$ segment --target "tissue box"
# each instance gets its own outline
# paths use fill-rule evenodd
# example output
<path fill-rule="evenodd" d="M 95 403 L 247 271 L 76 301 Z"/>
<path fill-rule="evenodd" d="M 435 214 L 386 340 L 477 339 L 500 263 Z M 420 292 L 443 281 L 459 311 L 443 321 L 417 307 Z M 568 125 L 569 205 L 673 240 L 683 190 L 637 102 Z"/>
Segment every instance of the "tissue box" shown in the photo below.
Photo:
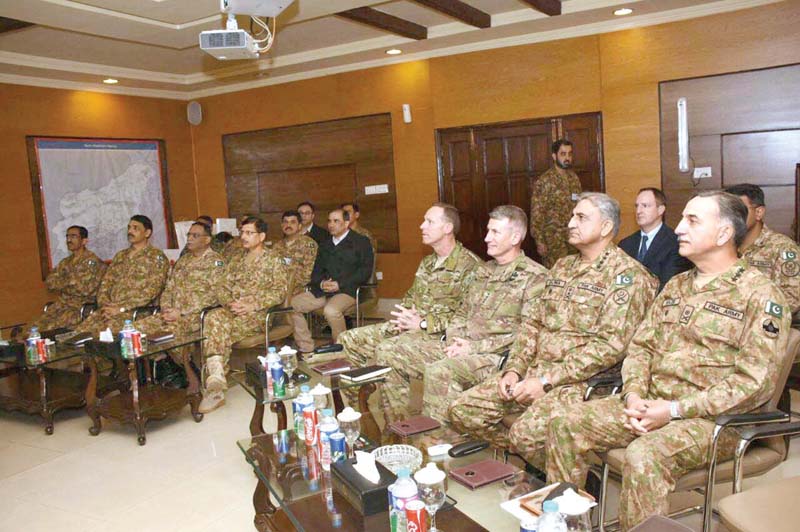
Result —
<path fill-rule="evenodd" d="M 374 515 L 388 510 L 388 486 L 395 482 L 396 476 L 380 463 L 375 462 L 380 475 L 380 481 L 376 484 L 371 483 L 360 475 L 353 467 L 355 457 L 342 462 L 333 463 L 331 468 L 333 489 L 340 494 L 357 510 L 364 516 Z"/>

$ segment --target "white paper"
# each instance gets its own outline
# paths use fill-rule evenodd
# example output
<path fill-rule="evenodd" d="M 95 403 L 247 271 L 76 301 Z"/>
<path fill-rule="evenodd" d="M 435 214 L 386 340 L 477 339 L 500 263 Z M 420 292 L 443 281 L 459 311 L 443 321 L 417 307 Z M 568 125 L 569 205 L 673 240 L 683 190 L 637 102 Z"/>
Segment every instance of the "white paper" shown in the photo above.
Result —
<path fill-rule="evenodd" d="M 234 236 L 238 236 L 239 232 L 237 228 L 237 220 L 234 218 L 216 218 L 216 232 L 228 232 Z"/>
<path fill-rule="evenodd" d="M 178 245 L 178 249 L 183 249 L 186 245 L 187 241 L 187 237 L 186 235 L 189 231 L 191 227 L 195 222 L 190 220 L 191 221 L 184 221 L 174 222 Z"/>
<path fill-rule="evenodd" d="M 356 471 L 363 477 L 370 482 L 376 485 L 380 480 L 380 474 L 377 469 L 374 457 L 369 453 L 355 450 L 356 462 L 353 466 Z"/>
<path fill-rule="evenodd" d="M 113 336 L 113 334 L 110 328 L 108 328 L 105 330 L 100 332 L 99 339 L 102 342 L 111 343 L 114 341 Z"/>

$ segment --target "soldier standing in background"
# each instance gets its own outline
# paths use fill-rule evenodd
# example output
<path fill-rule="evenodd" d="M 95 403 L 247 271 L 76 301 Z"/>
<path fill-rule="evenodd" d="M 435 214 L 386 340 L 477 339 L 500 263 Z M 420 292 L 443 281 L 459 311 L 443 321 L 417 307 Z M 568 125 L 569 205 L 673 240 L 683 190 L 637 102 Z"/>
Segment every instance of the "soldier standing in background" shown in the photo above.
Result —
<path fill-rule="evenodd" d="M 318 249 L 318 245 L 312 238 L 300 233 L 300 214 L 296 211 L 291 210 L 283 213 L 281 221 L 281 229 L 285 237 L 274 244 L 271 249 L 273 254 L 283 260 L 285 265 L 294 273 L 293 283 L 294 287 L 293 293 L 300 293 L 310 281 Z"/>
<path fill-rule="evenodd" d="M 154 302 L 162 291 L 170 266 L 169 261 L 162 251 L 149 245 L 149 239 L 152 234 L 152 221 L 145 215 L 134 215 L 128 223 L 127 236 L 130 247 L 117 253 L 102 280 L 97 297 L 98 309 L 75 328 L 76 332 L 91 332 L 96 338 L 100 331 L 110 328 L 115 333 L 121 330 L 125 321 L 132 319 L 134 309 Z"/>
<path fill-rule="evenodd" d="M 742 184 L 726 188 L 725 191 L 739 197 L 748 209 L 747 224 L 747 232 L 739 250 L 740 255 L 747 260 L 749 265 L 757 268 L 779 286 L 783 290 L 791 312 L 796 313 L 800 308 L 800 246 L 790 238 L 769 228 L 764 222 L 766 211 L 763 189 L 753 184 Z"/>
<path fill-rule="evenodd" d="M 651 515 L 668 513 L 667 495 L 674 490 L 677 479 L 689 471 L 707 466 L 715 415 L 752 412 L 773 395 L 780 357 L 787 347 L 790 322 L 783 293 L 767 278 L 736 255 L 746 232 L 747 209 L 737 197 L 723 192 L 703 192 L 688 202 L 676 231 L 681 253 L 697 267 L 673 278 L 659 294 L 631 342 L 622 368 L 623 394 L 569 406 L 563 414 L 550 420 L 547 443 L 547 474 L 549 483 L 569 480 L 580 486 L 585 482 L 589 454 L 626 446 L 619 510 L 621 530 L 628 530 Z M 734 431 L 721 433 L 717 460 L 731 459 L 738 436 Z"/>
<path fill-rule="evenodd" d="M 204 350 L 207 370 L 206 387 L 199 411 L 206 414 L 224 404 L 227 384 L 228 363 L 232 346 L 235 342 L 264 330 L 267 309 L 284 301 L 288 287 L 288 271 L 281 260 L 264 247 L 268 224 L 259 218 L 249 217 L 242 220 L 241 241 L 246 253 L 236 256 L 226 267 L 221 280 L 216 285 L 216 299 L 223 307 L 210 312 L 206 318 Z"/>
<path fill-rule="evenodd" d="M 396 345 L 414 341 L 419 338 L 433 338 L 436 342 L 446 328 L 472 283 L 475 269 L 481 267 L 482 261 L 455 239 L 460 226 L 459 210 L 449 204 L 435 203 L 425 214 L 421 229 L 423 243 L 433 248 L 434 253 L 424 257 L 419 266 L 413 283 L 396 310 L 391 313 L 395 317 L 388 322 L 361 327 L 343 333 L 338 340 L 344 347 L 345 356 L 353 367 L 360 367 L 374 363 L 377 346 L 388 352 L 394 351 Z M 354 400 L 355 394 L 349 394 L 350 401 Z"/>
<path fill-rule="evenodd" d="M 446 343 L 441 342 L 438 335 L 417 336 L 412 341 L 379 344 L 376 349 L 377 363 L 393 367 L 382 389 L 384 415 L 387 423 L 409 417 L 408 409 L 410 380 L 424 376 L 425 386 L 423 413 L 444 423 L 448 422 L 446 414 L 450 399 L 457 397 L 463 389 L 474 385 L 497 368 L 502 354 L 514 342 L 524 315 L 528 315 L 528 308 L 536 303 L 544 284 L 546 269 L 524 255 L 521 246 L 527 231 L 527 217 L 522 209 L 515 206 L 506 205 L 497 207 L 490 213 L 486 236 L 487 252 L 494 260 L 477 268 L 468 293 L 446 328 Z"/>
<path fill-rule="evenodd" d="M 539 176 L 533 186 L 531 201 L 531 213 L 530 228 L 537 245 L 537 251 L 546 267 L 551 268 L 558 259 L 576 251 L 567 243 L 567 226 L 581 190 L 581 183 L 574 171 L 570 170 L 573 160 L 573 144 L 564 138 L 553 142 L 551 149 L 554 166 Z"/>
<path fill-rule="evenodd" d="M 47 311 L 33 324 L 43 331 L 74 326 L 81 321 L 80 310 L 83 304 L 94 301 L 95 296 L 106 268 L 105 263 L 100 260 L 97 255 L 86 248 L 88 241 L 88 230 L 81 226 L 72 226 L 67 229 L 66 236 L 67 247 L 70 252 L 47 277 L 45 282 L 49 290 L 59 292 L 58 300 L 49 305 Z"/>
<path fill-rule="evenodd" d="M 455 427 L 492 442 L 496 447 L 513 449 L 541 471 L 545 469 L 544 448 L 548 421 L 560 407 L 583 400 L 587 379 L 617 364 L 624 355 L 624 350 L 657 292 L 658 279 L 613 243 L 620 224 L 619 204 L 607 195 L 598 193 L 584 193 L 580 197 L 569 223 L 569 242 L 579 250 L 579 254 L 561 258 L 548 274 L 544 290 L 533 311 L 522 323 L 523 332 L 517 338 L 503 372 L 466 392 L 451 404 L 450 417 Z M 523 412 L 508 432 L 502 422 L 505 415 Z"/>

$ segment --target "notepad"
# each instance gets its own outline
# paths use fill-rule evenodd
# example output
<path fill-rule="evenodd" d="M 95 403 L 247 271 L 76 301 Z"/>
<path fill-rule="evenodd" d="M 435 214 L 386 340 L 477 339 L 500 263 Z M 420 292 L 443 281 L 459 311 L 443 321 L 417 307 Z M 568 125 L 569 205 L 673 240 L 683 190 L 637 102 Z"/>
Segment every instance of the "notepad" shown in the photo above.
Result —
<path fill-rule="evenodd" d="M 354 382 L 359 382 L 375 378 L 385 374 L 392 370 L 389 366 L 371 365 L 365 367 L 344 372 L 341 375 L 341 379 Z"/>

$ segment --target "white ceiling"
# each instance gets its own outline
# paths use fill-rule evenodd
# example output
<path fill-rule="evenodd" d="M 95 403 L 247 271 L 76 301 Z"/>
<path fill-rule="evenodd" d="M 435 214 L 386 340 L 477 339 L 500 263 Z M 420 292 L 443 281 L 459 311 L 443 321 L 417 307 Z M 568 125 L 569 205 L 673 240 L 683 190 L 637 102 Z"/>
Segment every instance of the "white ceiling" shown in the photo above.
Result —
<path fill-rule="evenodd" d="M 203 30 L 224 28 L 224 17 L 219 12 L 219 0 L 0 0 L 0 16 L 36 24 L 0 34 L 0 82 L 102 91 L 189 100 L 198 97 L 381 65 L 478 50 L 587 35 L 698 17 L 777 2 L 779 0 L 562 0 L 562 15 L 551 17 L 535 10 L 523 0 L 463 0 L 470 5 L 492 15 L 492 28 L 478 29 L 410 0 L 297 0 L 278 19 L 274 48 L 255 61 L 219 61 L 198 49 L 198 33 Z M 339 17 L 333 13 L 366 6 L 428 27 L 428 39 L 416 41 Z M 613 16 L 614 9 L 632 7 L 634 14 L 623 17 Z M 100 81 L 108 76 L 119 80 L 119 85 L 105 86 Z M 387 56 L 384 50 L 395 47 L 404 51 L 400 56 Z M 248 29 L 247 17 L 239 17 L 239 27 Z"/>

